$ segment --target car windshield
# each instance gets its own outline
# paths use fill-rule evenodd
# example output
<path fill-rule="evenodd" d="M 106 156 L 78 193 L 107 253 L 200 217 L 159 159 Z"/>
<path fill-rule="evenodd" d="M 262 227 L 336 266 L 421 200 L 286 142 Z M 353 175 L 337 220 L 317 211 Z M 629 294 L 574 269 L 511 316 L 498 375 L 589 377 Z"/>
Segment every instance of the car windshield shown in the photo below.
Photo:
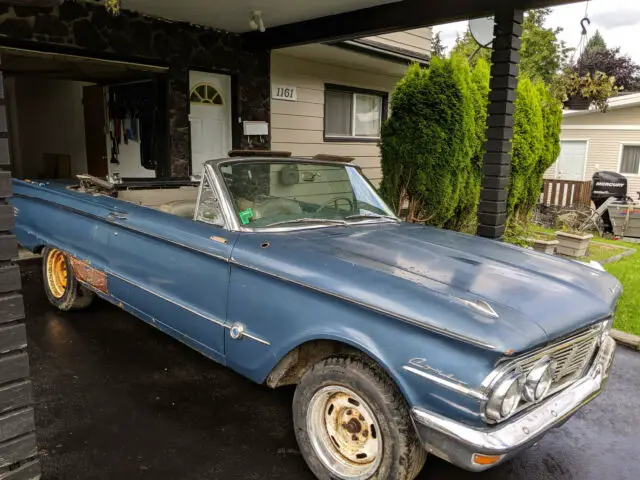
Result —
<path fill-rule="evenodd" d="M 241 225 L 253 228 L 267 228 L 283 226 L 316 225 L 343 225 L 355 223 L 372 222 L 398 221 L 393 213 L 355 166 L 349 165 L 315 163 L 302 161 L 298 162 L 268 161 L 243 161 L 223 163 L 220 169 Z"/>

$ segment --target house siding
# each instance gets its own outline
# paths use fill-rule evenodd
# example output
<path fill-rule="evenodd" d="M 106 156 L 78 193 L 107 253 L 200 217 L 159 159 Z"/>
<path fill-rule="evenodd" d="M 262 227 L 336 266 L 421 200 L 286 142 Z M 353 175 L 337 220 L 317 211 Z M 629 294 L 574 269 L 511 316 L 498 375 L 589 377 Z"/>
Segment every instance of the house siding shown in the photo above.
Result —
<path fill-rule="evenodd" d="M 588 141 L 587 154 L 587 164 L 585 180 L 589 180 L 596 171 L 605 170 L 617 172 L 622 145 L 626 143 L 635 143 L 640 144 L 640 130 L 592 129 L 594 130 L 574 129 L 563 123 L 563 128 L 561 134 L 561 140 L 584 140 Z M 626 175 L 628 182 L 628 191 L 630 196 L 636 198 L 636 192 L 640 190 L 640 176 Z M 545 178 L 554 178 L 555 165 L 545 173 Z M 632 109 L 638 112 L 635 122 L 640 123 L 640 109 Z M 626 121 L 632 121 L 631 116 L 619 115 L 617 119 L 628 117 Z M 600 120 L 604 125 L 602 116 Z M 607 124 L 611 124 L 607 118 Z M 582 125 L 590 125 L 588 122 Z M 605 113 L 599 115 L 609 115 Z"/>
<path fill-rule="evenodd" d="M 311 157 L 319 153 L 354 157 L 356 163 L 362 167 L 364 174 L 377 186 L 382 178 L 380 164 L 380 150 L 378 144 L 374 142 L 325 142 L 323 138 L 324 122 L 324 89 L 326 83 L 370 89 L 390 93 L 401 78 L 396 75 L 388 75 L 296 58 L 278 53 L 273 53 L 271 60 L 271 77 L 273 83 L 297 87 L 297 101 L 271 100 L 271 141 L 272 149 L 290 151 L 294 156 Z"/>
<path fill-rule="evenodd" d="M 604 113 L 600 112 L 592 112 L 583 114 L 571 115 L 565 115 L 563 119 L 563 128 L 570 128 L 571 125 L 640 125 L 640 107 L 611 109 Z"/>
<path fill-rule="evenodd" d="M 432 30 L 429 26 L 416 29 L 391 33 L 368 37 L 363 39 L 374 41 L 392 47 L 411 51 L 423 55 L 430 55 L 432 42 Z"/>

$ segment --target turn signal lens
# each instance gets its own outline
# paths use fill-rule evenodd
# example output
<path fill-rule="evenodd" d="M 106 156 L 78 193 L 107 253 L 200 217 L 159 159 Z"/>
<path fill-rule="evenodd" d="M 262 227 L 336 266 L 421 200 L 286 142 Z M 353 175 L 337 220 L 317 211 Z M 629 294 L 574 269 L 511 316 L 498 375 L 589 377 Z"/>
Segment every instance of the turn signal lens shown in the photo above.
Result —
<path fill-rule="evenodd" d="M 502 457 L 498 455 L 492 455 L 474 454 L 472 458 L 473 463 L 480 465 L 492 465 L 500 461 Z"/>

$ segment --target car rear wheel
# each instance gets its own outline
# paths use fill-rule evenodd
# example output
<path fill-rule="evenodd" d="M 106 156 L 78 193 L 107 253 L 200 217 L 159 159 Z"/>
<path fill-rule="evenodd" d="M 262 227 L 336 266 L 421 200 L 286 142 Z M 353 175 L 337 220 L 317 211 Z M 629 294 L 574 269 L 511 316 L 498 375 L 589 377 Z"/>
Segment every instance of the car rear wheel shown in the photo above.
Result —
<path fill-rule="evenodd" d="M 339 356 L 326 359 L 313 366 L 303 377 L 295 392 L 293 405 L 294 427 L 301 452 L 311 470 L 321 480 L 354 480 L 377 479 L 412 480 L 417 476 L 425 462 L 426 454 L 417 436 L 411 420 L 407 403 L 394 384 L 379 366 L 367 359 L 354 356 Z"/>
<path fill-rule="evenodd" d="M 88 307 L 92 302 L 94 295 L 90 290 L 80 284 L 75 277 L 67 256 L 64 252 L 58 249 L 48 247 L 43 250 L 43 281 L 46 295 L 50 303 L 59 309 L 65 311 L 75 309 L 80 309 Z"/>

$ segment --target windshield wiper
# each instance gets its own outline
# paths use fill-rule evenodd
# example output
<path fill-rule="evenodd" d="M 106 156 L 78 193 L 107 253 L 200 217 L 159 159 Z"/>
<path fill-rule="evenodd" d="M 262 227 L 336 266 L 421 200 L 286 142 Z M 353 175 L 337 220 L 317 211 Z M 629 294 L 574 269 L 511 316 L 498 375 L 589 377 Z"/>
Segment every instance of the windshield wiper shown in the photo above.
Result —
<path fill-rule="evenodd" d="M 397 222 L 398 220 L 397 218 L 389 215 L 385 215 L 372 213 L 369 213 L 365 214 L 358 214 L 350 215 L 345 217 L 345 220 L 356 219 L 380 219 L 391 220 Z"/>
<path fill-rule="evenodd" d="M 266 227 L 269 227 L 281 225 L 303 223 L 315 223 L 337 225 L 343 225 L 345 226 L 349 224 L 344 220 L 333 219 L 319 218 L 300 218 L 296 219 L 281 221 L 273 223 L 266 225 Z"/>

